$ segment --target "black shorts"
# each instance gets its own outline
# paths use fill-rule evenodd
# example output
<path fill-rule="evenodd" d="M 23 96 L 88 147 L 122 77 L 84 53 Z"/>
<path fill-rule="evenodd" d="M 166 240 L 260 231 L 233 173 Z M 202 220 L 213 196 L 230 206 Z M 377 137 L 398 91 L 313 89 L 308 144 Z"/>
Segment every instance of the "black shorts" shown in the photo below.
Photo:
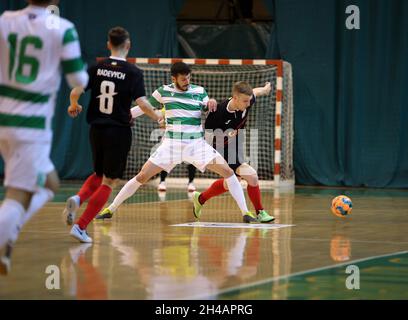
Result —
<path fill-rule="evenodd" d="M 132 136 L 132 132 L 130 127 L 108 126 L 92 125 L 90 129 L 90 140 L 92 151 L 94 171 L 99 176 L 103 175 L 111 179 L 118 179 L 122 178 L 126 165 L 128 154 L 131 146 Z"/>
<path fill-rule="evenodd" d="M 234 144 L 225 144 L 221 146 L 216 146 L 214 143 L 213 147 L 221 154 L 228 164 L 231 169 L 236 173 L 237 168 L 241 166 L 245 161 L 244 159 L 244 155 L 243 144 L 239 144 L 234 141 L 232 142 L 236 144 L 234 148 Z"/>

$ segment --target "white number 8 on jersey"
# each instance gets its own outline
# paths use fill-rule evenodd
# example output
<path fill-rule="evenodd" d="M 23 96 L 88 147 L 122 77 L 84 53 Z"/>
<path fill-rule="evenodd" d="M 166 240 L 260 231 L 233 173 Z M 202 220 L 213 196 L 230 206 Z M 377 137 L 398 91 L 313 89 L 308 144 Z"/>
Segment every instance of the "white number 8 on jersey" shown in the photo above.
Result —
<path fill-rule="evenodd" d="M 98 97 L 96 97 L 100 99 L 99 108 L 100 112 L 107 114 L 112 114 L 113 110 L 114 99 L 112 98 L 118 93 L 116 92 L 115 91 L 115 83 L 110 81 L 102 81 L 100 88 L 101 93 Z"/>

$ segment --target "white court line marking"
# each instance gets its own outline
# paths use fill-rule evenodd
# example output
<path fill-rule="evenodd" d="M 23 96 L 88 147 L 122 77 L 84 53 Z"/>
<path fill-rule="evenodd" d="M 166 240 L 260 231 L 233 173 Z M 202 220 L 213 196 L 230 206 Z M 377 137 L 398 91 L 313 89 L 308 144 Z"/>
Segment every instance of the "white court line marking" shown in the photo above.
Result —
<path fill-rule="evenodd" d="M 239 286 L 234 287 L 221 290 L 214 295 L 191 296 L 184 298 L 200 300 L 205 299 L 210 299 L 219 295 L 227 293 L 234 291 L 245 289 L 256 286 L 262 285 L 276 281 L 290 278 L 306 274 L 330 269 L 337 268 L 362 262 L 379 258 L 390 257 L 402 254 L 408 253 L 408 251 L 400 251 L 400 252 L 368 257 L 350 261 L 334 265 L 311 269 L 303 271 L 281 276 L 273 277 L 251 283 L 245 285 Z"/>
<path fill-rule="evenodd" d="M 239 223 L 205 222 L 189 222 L 191 223 L 176 224 L 170 225 L 168 226 L 183 227 L 192 227 L 215 228 L 238 228 L 243 229 L 241 228 L 250 229 L 276 229 L 295 226 L 296 225 L 280 224 L 272 224 L 274 223 L 268 224 L 264 223 L 264 224 L 261 223 L 257 224 Z"/>

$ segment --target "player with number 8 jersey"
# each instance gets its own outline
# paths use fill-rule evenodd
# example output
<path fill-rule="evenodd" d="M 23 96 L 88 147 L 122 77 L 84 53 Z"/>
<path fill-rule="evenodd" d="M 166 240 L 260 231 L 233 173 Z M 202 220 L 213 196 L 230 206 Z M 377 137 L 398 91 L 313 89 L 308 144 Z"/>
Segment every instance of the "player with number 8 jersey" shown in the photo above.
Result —
<path fill-rule="evenodd" d="M 80 218 L 76 221 L 71 230 L 70 235 L 81 242 L 93 242 L 86 232 L 87 226 L 101 209 L 108 199 L 113 189 L 123 174 L 132 139 L 131 124 L 132 117 L 131 112 L 132 103 L 136 102 L 148 116 L 157 121 L 161 118 L 156 114 L 145 96 L 145 91 L 142 71 L 125 60 L 130 48 L 130 35 L 123 27 L 115 27 L 110 30 L 108 36 L 108 48 L 111 52 L 111 56 L 88 68 L 89 82 L 87 88 L 79 87 L 73 89 L 70 96 L 71 104 L 67 112 L 73 117 L 77 116 L 82 109 L 78 102 L 80 95 L 87 90 L 91 90 L 91 97 L 87 112 L 87 121 L 90 125 L 90 131 L 89 136 L 92 149 L 94 172 L 85 182 L 77 194 L 68 199 L 63 214 L 65 220 L 68 225 L 73 224 L 76 211 L 84 201 L 89 200 L 87 207 Z"/>
<path fill-rule="evenodd" d="M 91 126 L 104 125 L 109 125 L 130 128 L 131 119 L 130 108 L 133 101 L 140 97 L 145 96 L 145 91 L 142 71 L 135 66 L 129 63 L 123 58 L 112 56 L 101 61 L 88 69 L 90 80 L 86 90 L 91 90 L 91 97 L 87 114 L 87 121 Z"/>

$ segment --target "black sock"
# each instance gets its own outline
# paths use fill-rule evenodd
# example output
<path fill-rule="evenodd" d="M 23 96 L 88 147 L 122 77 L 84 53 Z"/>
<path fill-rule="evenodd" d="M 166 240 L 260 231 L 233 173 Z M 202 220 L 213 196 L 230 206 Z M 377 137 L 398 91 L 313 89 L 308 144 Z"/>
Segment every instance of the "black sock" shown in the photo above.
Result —
<path fill-rule="evenodd" d="M 163 170 L 162 172 L 161 170 L 160 177 L 160 182 L 165 182 L 165 180 L 168 174 L 167 172 Z"/>
<path fill-rule="evenodd" d="M 188 167 L 188 173 L 189 179 L 189 183 L 192 183 L 194 181 L 196 173 L 196 167 L 193 165 L 189 164 Z"/>

